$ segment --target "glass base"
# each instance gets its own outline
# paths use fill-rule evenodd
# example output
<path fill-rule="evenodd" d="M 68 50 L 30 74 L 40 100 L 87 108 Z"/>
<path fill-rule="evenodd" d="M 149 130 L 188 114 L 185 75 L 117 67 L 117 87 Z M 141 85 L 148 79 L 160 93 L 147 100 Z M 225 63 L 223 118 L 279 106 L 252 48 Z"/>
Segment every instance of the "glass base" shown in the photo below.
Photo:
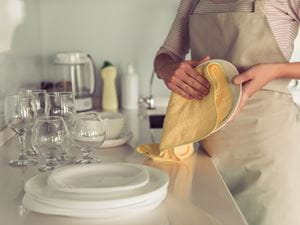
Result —
<path fill-rule="evenodd" d="M 42 172 L 50 171 L 55 169 L 59 167 L 59 165 L 44 165 L 38 168 L 38 170 Z"/>
<path fill-rule="evenodd" d="M 33 159 L 29 159 L 25 160 L 13 160 L 9 162 L 9 165 L 13 167 L 22 167 L 33 166 L 37 165 L 37 161 Z"/>
<path fill-rule="evenodd" d="M 88 164 L 99 163 L 100 161 L 95 158 L 91 152 L 92 151 L 83 151 L 86 149 L 83 149 L 81 150 L 83 155 L 82 159 L 77 160 L 76 163 L 77 164 Z"/>
<path fill-rule="evenodd" d="M 46 158 L 46 162 L 45 164 L 40 166 L 38 169 L 39 171 L 44 172 L 53 170 L 59 167 L 61 165 L 59 164 L 58 163 L 56 158 Z"/>
<path fill-rule="evenodd" d="M 89 164 L 100 163 L 101 161 L 94 158 L 84 158 L 82 159 L 78 160 L 77 159 L 76 164 Z"/>
<path fill-rule="evenodd" d="M 75 156 L 67 154 L 63 154 L 58 158 L 58 162 L 63 165 L 67 165 L 74 164 Z"/>
<path fill-rule="evenodd" d="M 38 154 L 38 153 L 35 149 L 31 148 L 32 149 L 28 149 L 25 151 L 27 155 L 32 156 L 37 156 Z"/>

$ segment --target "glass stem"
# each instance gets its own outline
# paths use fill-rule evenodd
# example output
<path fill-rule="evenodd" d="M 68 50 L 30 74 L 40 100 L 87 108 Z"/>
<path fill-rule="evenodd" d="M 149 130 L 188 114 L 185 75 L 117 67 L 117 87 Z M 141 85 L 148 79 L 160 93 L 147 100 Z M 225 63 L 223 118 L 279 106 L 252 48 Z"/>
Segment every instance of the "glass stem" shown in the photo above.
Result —
<path fill-rule="evenodd" d="M 87 148 L 82 148 L 83 159 L 88 160 L 92 158 L 91 153 L 91 151 Z"/>
<path fill-rule="evenodd" d="M 58 164 L 57 160 L 54 156 L 54 158 L 47 158 L 46 160 L 46 164 L 48 167 L 52 167 L 55 168 Z"/>
<path fill-rule="evenodd" d="M 26 145 L 25 138 L 25 134 L 21 135 L 20 134 L 18 138 L 21 145 L 21 151 L 19 155 L 19 160 L 26 160 L 28 159 L 26 154 L 25 151 Z"/>

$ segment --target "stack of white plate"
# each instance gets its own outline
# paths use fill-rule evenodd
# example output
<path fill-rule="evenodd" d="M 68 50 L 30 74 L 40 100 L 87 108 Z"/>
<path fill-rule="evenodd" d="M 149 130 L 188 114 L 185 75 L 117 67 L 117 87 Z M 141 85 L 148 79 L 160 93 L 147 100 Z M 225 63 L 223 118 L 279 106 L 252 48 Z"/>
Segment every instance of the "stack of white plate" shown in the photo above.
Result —
<path fill-rule="evenodd" d="M 28 210 L 46 214 L 79 217 L 109 219 L 115 217 L 136 215 L 142 212 L 149 211 L 157 207 L 167 195 L 168 177 L 164 172 L 154 168 L 136 164 L 116 163 L 111 164 L 72 165 L 60 168 L 50 173 L 39 174 L 29 180 L 25 186 L 25 195 L 23 199 L 23 204 Z"/>

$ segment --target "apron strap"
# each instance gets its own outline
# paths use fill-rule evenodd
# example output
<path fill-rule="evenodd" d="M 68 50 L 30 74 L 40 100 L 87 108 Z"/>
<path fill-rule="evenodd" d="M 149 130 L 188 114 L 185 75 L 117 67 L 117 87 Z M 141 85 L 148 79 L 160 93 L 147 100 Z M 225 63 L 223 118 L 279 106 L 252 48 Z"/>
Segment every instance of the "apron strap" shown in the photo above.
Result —
<path fill-rule="evenodd" d="M 192 3 L 192 7 L 189 13 L 190 13 L 190 14 L 194 12 L 195 7 L 196 7 L 200 0 L 194 0 L 193 5 Z"/>
<path fill-rule="evenodd" d="M 264 15 L 265 1 L 266 0 L 256 0 L 254 3 L 254 13 L 261 15 Z"/>
<path fill-rule="evenodd" d="M 265 1 L 266 0 L 255 0 L 253 9 L 254 9 L 254 13 L 261 15 L 264 15 Z M 194 12 L 195 7 L 196 7 L 200 0 L 194 0 L 194 3 L 193 1 L 192 7 L 190 11 L 190 14 Z"/>

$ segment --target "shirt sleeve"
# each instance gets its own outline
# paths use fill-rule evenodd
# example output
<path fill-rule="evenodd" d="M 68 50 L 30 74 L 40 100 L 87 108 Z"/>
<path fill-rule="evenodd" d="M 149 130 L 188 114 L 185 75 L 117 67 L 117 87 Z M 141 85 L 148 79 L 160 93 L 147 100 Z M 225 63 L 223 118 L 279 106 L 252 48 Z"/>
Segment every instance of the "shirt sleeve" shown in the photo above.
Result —
<path fill-rule="evenodd" d="M 164 53 L 168 54 L 173 58 L 171 59 L 178 61 L 178 60 L 182 60 L 186 57 L 185 56 L 189 51 L 190 47 L 189 32 L 189 15 L 196 1 L 197 0 L 181 0 L 180 4 L 178 8 L 177 13 L 170 30 L 163 44 L 157 53 L 157 55 Z"/>

